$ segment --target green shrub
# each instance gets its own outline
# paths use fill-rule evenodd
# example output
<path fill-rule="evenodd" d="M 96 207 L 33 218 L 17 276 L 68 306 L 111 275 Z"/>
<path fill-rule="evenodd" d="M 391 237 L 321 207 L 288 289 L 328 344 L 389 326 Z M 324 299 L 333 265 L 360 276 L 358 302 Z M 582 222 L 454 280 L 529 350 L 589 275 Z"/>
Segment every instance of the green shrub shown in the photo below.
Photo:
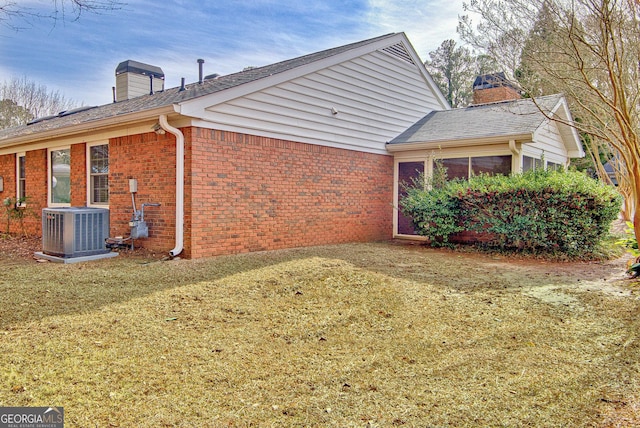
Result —
<path fill-rule="evenodd" d="M 448 188 L 442 189 L 434 189 L 426 191 L 417 186 L 414 186 L 406 189 L 406 195 L 401 202 L 401 210 L 412 219 L 414 226 L 420 235 L 427 237 L 433 246 L 446 246 L 450 245 L 449 238 L 452 234 L 464 230 L 459 221 L 459 199 L 453 196 Z"/>
<path fill-rule="evenodd" d="M 421 235 L 427 237 L 432 246 L 450 246 L 449 237 L 453 234 L 463 230 L 459 220 L 459 200 L 454 196 L 452 184 L 456 181 L 447 182 L 446 170 L 437 159 L 434 163 L 433 175 L 428 177 L 423 174 L 411 183 L 404 183 L 403 188 L 405 195 L 400 202 L 400 208 L 403 213 L 412 219 L 415 230 Z"/>
<path fill-rule="evenodd" d="M 490 248 L 531 253 L 561 253 L 571 257 L 578 257 L 595 251 L 598 244 L 608 233 L 611 222 L 617 217 L 621 202 L 620 197 L 614 189 L 575 171 L 544 171 L 540 170 L 509 176 L 477 176 L 468 181 L 451 181 L 438 189 L 428 190 L 415 186 L 407 190 L 407 197 L 402 200 L 401 205 L 404 213 L 414 219 L 418 232 L 437 245 L 449 243 L 454 233 L 464 231 L 483 233 L 482 245 Z"/>
<path fill-rule="evenodd" d="M 627 228 L 625 231 L 625 237 L 618 240 L 616 244 L 624 247 L 627 252 L 636 258 L 640 257 L 640 251 L 637 240 L 635 236 L 635 228 L 632 222 L 626 221 Z"/>
<path fill-rule="evenodd" d="M 628 253 L 632 255 L 635 258 L 629 262 L 627 273 L 635 278 L 640 276 L 640 251 L 637 240 L 635 236 L 635 228 L 632 222 L 628 221 L 626 222 L 627 228 L 625 231 L 626 236 L 618 240 L 616 244 L 624 247 Z"/>

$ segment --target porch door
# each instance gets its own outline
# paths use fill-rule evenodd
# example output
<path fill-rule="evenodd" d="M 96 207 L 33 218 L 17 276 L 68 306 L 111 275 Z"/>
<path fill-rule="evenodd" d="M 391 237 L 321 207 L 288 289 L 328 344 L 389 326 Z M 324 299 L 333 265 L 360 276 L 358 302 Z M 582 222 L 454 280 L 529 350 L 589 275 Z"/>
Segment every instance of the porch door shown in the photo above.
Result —
<path fill-rule="evenodd" d="M 397 207 L 400 208 L 399 201 L 406 195 L 406 191 L 404 189 L 404 185 L 413 183 L 413 180 L 419 178 L 424 172 L 424 162 L 400 162 L 398 165 L 398 198 L 395 202 Z M 417 235 L 410 217 L 406 216 L 398 208 L 397 215 L 397 233 L 404 235 Z"/>

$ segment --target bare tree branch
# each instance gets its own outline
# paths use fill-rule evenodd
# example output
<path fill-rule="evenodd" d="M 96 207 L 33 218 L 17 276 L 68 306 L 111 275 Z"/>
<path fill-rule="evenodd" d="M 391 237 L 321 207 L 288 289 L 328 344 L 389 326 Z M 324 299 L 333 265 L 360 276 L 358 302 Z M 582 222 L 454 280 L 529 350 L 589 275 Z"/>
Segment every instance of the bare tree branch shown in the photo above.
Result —
<path fill-rule="evenodd" d="M 60 20 L 65 21 L 69 20 L 73 21 L 79 19 L 83 13 L 98 13 L 119 10 L 126 4 L 119 0 L 49 0 L 50 6 L 49 12 L 22 4 L 17 0 L 0 0 L 0 24 L 15 30 L 20 30 L 24 28 L 15 21 L 20 21 L 24 24 L 28 24 L 35 19 L 46 19 L 56 21 Z"/>
<path fill-rule="evenodd" d="M 24 77 L 22 78 L 13 78 L 10 82 L 5 81 L 0 86 L 0 129 L 14 126 L 23 125 L 35 118 L 57 114 L 61 112 L 76 107 L 77 103 L 64 97 L 59 91 L 48 90 L 45 85 L 40 85 Z"/>
<path fill-rule="evenodd" d="M 462 39 L 489 55 L 500 54 L 495 45 L 505 38 L 517 41 L 515 34 L 524 33 L 524 39 L 519 52 L 520 62 L 510 71 L 531 97 L 557 92 L 564 93 L 577 120 L 570 124 L 585 136 L 585 148 L 589 151 L 598 172 L 605 181 L 609 180 L 601 161 L 601 154 L 606 153 L 616 175 L 620 191 L 626 198 L 628 215 L 633 217 L 637 234 L 640 238 L 640 142 L 638 134 L 640 123 L 640 3 L 636 0 L 471 0 L 464 8 L 481 16 L 480 23 L 474 28 L 468 16 L 461 17 L 458 29 Z"/>

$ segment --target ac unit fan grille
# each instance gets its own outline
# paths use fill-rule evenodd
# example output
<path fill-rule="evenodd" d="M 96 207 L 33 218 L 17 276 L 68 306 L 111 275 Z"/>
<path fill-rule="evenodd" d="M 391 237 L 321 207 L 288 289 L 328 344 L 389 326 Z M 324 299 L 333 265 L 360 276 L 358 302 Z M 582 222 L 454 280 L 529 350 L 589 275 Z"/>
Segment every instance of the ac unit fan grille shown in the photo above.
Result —
<path fill-rule="evenodd" d="M 68 208 L 51 208 L 43 209 L 42 225 L 43 229 L 43 253 L 50 255 L 64 257 L 77 257 L 98 254 L 107 252 L 105 241 L 108 237 L 109 229 L 109 210 L 100 208 L 72 207 Z"/>

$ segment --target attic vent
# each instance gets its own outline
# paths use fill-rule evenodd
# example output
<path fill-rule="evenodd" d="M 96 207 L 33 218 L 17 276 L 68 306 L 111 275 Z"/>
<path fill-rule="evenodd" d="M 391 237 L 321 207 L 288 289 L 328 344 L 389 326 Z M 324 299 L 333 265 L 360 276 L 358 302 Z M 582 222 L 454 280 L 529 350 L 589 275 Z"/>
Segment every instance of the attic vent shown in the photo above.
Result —
<path fill-rule="evenodd" d="M 384 48 L 383 51 L 391 55 L 401 59 L 415 66 L 415 63 L 410 55 L 402 43 L 398 43 L 398 44 Z"/>

